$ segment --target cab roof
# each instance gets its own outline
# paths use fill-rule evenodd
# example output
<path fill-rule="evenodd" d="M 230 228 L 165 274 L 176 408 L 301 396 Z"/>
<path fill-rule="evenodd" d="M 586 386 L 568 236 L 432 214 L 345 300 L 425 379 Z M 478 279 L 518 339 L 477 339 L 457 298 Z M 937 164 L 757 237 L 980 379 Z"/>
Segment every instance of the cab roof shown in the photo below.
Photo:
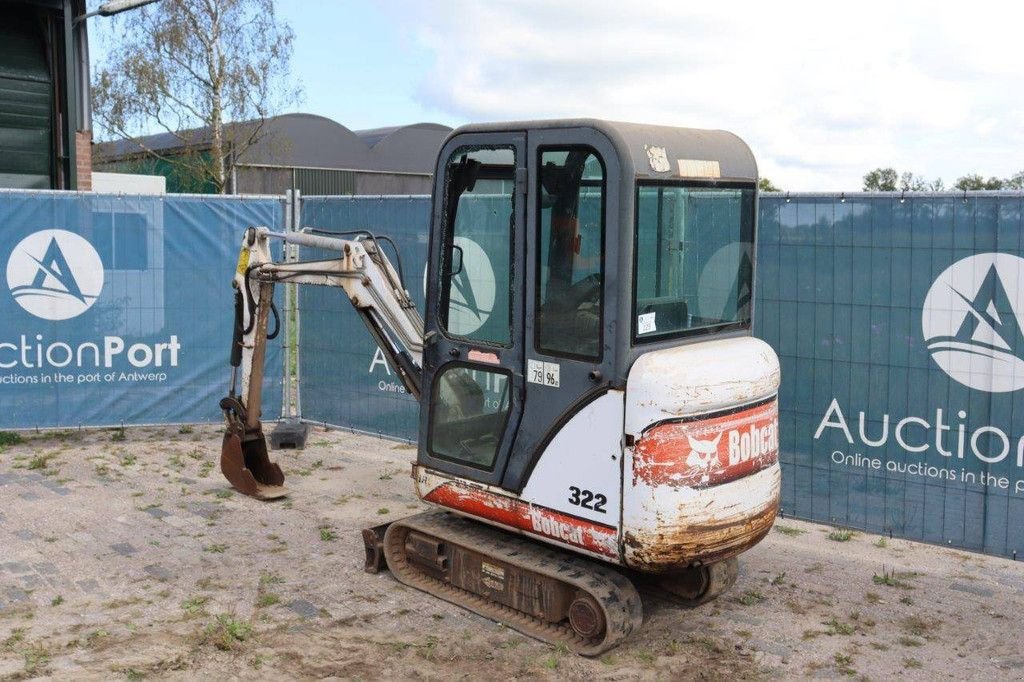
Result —
<path fill-rule="evenodd" d="M 711 180 L 756 182 L 758 177 L 756 161 L 748 145 L 733 133 L 722 130 L 711 130 L 631 123 L 588 118 L 485 123 L 462 126 L 451 133 L 449 139 L 461 133 L 489 133 L 519 131 L 583 128 L 595 129 L 609 139 L 617 151 L 623 170 L 630 169 L 637 180 Z"/>

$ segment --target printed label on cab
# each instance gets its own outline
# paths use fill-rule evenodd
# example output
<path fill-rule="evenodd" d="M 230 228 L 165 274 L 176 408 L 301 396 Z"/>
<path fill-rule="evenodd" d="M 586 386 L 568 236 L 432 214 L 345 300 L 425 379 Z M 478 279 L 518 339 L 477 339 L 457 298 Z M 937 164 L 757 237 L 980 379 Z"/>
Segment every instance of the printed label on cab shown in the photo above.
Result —
<path fill-rule="evenodd" d="M 527 366 L 527 381 L 533 383 L 556 388 L 560 388 L 560 366 L 558 363 L 539 361 L 541 360 L 528 359 Z"/>
<path fill-rule="evenodd" d="M 642 314 L 638 315 L 637 322 L 637 334 L 643 334 L 656 331 L 656 315 L 655 311 L 650 313 Z"/>

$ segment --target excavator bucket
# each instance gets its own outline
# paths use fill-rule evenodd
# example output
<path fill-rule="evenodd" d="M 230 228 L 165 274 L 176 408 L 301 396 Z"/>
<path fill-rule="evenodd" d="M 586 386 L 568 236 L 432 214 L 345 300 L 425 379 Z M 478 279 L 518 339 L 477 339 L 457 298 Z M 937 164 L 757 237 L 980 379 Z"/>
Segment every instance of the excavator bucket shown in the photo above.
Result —
<path fill-rule="evenodd" d="M 234 488 L 243 494 L 263 500 L 277 499 L 288 494 L 284 484 L 284 476 L 280 467 L 269 459 L 265 440 L 261 432 L 245 441 L 236 433 L 228 432 L 223 438 L 221 457 L 221 471 Z"/>

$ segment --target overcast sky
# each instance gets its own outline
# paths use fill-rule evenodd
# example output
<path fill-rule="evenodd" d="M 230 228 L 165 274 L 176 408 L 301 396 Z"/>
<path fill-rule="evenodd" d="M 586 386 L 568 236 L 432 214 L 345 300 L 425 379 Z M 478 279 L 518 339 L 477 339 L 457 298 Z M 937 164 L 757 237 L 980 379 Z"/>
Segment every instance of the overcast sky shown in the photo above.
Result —
<path fill-rule="evenodd" d="M 328 116 L 353 129 L 431 120 L 452 125 L 470 121 L 579 116 L 732 130 L 751 144 L 763 174 L 787 190 L 858 190 L 865 171 L 885 164 L 951 183 L 967 172 L 1006 176 L 1024 168 L 1024 2 L 987 3 L 896 2 L 683 2 L 459 1 L 357 3 L 337 0 L 278 0 L 279 11 L 296 32 L 294 72 L 306 88 L 301 110 Z"/>

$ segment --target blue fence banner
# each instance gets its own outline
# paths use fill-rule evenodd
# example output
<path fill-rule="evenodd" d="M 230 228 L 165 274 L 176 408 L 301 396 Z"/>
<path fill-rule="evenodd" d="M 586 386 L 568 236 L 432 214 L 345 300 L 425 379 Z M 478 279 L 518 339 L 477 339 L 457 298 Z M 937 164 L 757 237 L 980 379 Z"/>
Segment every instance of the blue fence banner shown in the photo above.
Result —
<path fill-rule="evenodd" d="M 1013 557 L 1024 548 L 1024 294 L 1022 194 L 1018 193 L 768 196 L 761 199 L 755 332 L 775 348 L 781 359 L 783 381 L 779 398 L 784 510 L 788 515 Z"/>
<path fill-rule="evenodd" d="M 302 417 L 310 421 L 411 441 L 417 438 L 418 404 L 405 390 L 399 378 L 394 374 L 345 295 L 338 289 L 308 286 L 298 289 L 299 327 L 299 368 Z M 363 229 L 391 238 L 398 250 L 399 258 L 389 251 L 389 259 L 401 264 L 403 278 L 418 309 L 424 311 L 424 289 L 431 205 L 429 196 L 405 197 L 303 197 L 301 214 L 303 226 L 335 232 Z M 330 258 L 336 255 L 302 248 L 301 259 Z"/>
<path fill-rule="evenodd" d="M 0 428 L 34 428 L 215 421 L 220 418 L 218 400 L 227 393 L 233 303 L 231 281 L 244 228 L 264 224 L 282 230 L 285 216 L 283 198 L 101 195 L 82 192 L 0 192 L 0 262 L 4 267 L 4 291 L 0 299 Z M 279 347 L 271 346 L 263 414 L 277 417 L 281 406 L 282 358 Z"/>

